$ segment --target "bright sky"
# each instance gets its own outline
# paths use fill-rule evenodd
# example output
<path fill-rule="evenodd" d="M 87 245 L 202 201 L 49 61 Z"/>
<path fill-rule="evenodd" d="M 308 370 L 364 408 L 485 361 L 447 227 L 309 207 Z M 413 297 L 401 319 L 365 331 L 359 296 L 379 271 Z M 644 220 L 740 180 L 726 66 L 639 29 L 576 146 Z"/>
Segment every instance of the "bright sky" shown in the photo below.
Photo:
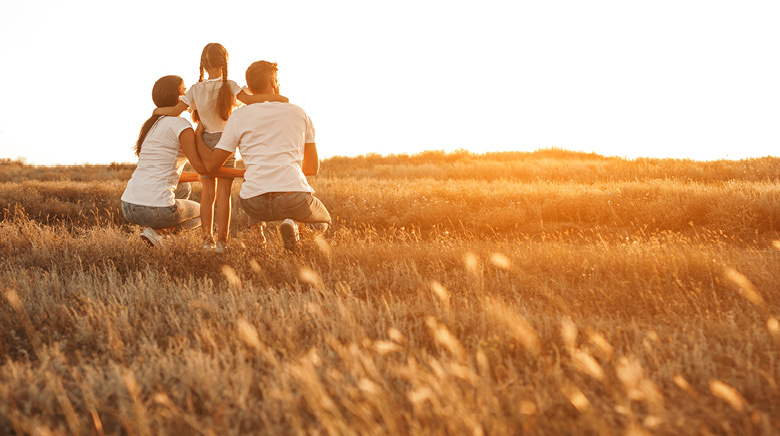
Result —
<path fill-rule="evenodd" d="M 150 1 L 0 1 L 0 83 L 0 158 L 23 157 L 36 164 L 135 162 L 132 147 L 141 125 L 152 112 L 151 88 L 158 77 L 170 74 L 181 75 L 188 87 L 197 80 L 200 53 L 207 42 L 221 42 L 230 53 L 229 76 L 243 86 L 245 67 L 257 60 L 278 61 L 281 92 L 306 110 L 314 122 L 320 156 L 403 153 L 464 148 L 477 152 L 558 147 L 626 157 L 646 156 L 709 159 L 778 155 L 780 141 L 780 2 L 699 0 L 613 1 L 373 1 L 184 2 Z"/>

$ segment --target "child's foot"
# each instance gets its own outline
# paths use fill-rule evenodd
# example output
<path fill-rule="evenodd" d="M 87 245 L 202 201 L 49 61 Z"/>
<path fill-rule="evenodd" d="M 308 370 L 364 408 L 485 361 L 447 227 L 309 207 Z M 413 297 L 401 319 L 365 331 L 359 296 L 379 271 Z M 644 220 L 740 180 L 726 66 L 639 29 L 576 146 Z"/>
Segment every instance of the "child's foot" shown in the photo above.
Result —
<path fill-rule="evenodd" d="M 215 249 L 215 243 L 213 237 L 209 235 L 205 236 L 204 237 L 203 250 L 206 251 L 210 251 Z"/>

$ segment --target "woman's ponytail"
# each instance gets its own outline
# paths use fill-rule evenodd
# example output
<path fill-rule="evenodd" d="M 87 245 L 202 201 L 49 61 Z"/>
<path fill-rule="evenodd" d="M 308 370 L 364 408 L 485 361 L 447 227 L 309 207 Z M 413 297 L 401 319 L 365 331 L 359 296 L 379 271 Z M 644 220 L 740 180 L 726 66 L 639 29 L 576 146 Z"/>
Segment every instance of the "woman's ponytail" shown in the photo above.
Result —
<path fill-rule="evenodd" d="M 142 127 L 137 141 L 135 145 L 134 149 L 136 156 L 140 156 L 142 145 L 147 135 L 156 122 L 164 115 L 153 115 L 148 119 L 146 120 Z"/>

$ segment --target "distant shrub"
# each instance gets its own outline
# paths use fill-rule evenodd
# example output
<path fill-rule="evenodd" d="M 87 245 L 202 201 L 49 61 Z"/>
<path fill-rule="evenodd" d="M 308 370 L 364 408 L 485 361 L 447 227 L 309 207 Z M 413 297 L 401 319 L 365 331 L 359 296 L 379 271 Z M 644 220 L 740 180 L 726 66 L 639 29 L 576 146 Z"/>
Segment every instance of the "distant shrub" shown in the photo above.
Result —
<path fill-rule="evenodd" d="M 10 158 L 0 158 L 0 166 L 21 166 L 25 165 L 26 160 L 23 158 L 12 159 Z"/>

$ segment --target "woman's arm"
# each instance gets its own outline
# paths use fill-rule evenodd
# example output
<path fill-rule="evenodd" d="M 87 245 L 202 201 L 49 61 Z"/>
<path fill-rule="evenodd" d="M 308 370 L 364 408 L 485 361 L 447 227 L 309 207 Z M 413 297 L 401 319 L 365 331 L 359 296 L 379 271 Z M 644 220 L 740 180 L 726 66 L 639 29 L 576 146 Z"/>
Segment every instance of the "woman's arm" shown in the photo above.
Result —
<path fill-rule="evenodd" d="M 289 103 L 289 99 L 283 96 L 276 94 L 259 94 L 255 95 L 246 93 L 242 88 L 242 91 L 235 97 L 240 101 L 245 104 L 268 102 L 272 101 L 276 102 L 280 102 Z"/>
<path fill-rule="evenodd" d="M 222 167 L 217 173 L 211 173 L 216 175 L 209 174 L 210 177 L 231 178 L 243 178 L 245 173 L 245 169 L 230 168 L 226 168 Z M 201 180 L 201 175 L 195 172 L 183 172 L 180 177 L 179 183 L 190 182 L 197 182 Z"/>
<path fill-rule="evenodd" d="M 178 116 L 190 106 L 180 100 L 176 106 L 168 107 L 159 107 L 153 110 L 153 114 L 157 115 Z"/>
<path fill-rule="evenodd" d="M 190 172 L 183 172 L 180 176 L 179 183 L 191 182 L 195 182 L 200 181 L 200 176 L 198 173 Z"/>

